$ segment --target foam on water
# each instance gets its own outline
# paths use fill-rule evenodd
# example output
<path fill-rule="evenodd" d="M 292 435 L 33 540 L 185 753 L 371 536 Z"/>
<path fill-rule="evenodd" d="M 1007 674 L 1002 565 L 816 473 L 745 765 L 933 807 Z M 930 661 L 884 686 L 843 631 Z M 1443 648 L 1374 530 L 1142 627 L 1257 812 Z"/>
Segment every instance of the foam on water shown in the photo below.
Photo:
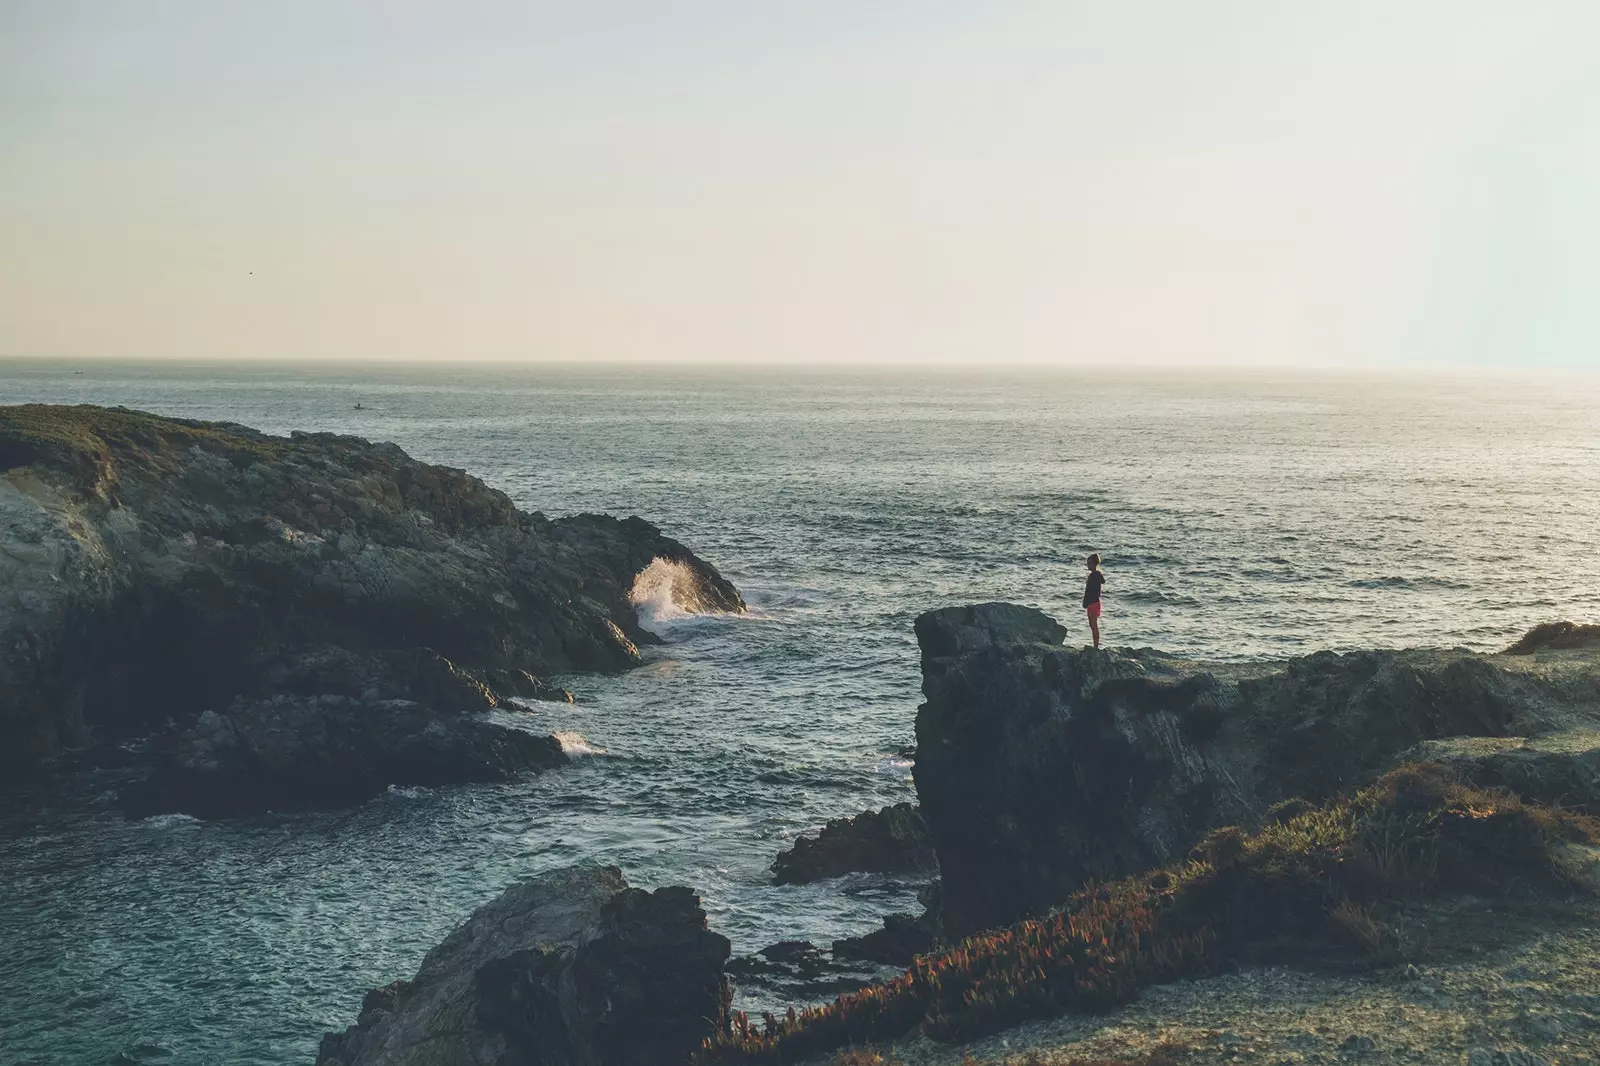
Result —
<path fill-rule="evenodd" d="M 187 814 L 179 813 L 169 813 L 151 816 L 143 819 L 140 823 L 151 828 L 161 829 L 201 824 L 201 819 Z"/>
<path fill-rule="evenodd" d="M 560 744 L 563 752 L 570 758 L 575 758 L 610 754 L 606 749 L 593 744 L 580 733 L 569 730 L 558 730 L 551 734 Z"/>

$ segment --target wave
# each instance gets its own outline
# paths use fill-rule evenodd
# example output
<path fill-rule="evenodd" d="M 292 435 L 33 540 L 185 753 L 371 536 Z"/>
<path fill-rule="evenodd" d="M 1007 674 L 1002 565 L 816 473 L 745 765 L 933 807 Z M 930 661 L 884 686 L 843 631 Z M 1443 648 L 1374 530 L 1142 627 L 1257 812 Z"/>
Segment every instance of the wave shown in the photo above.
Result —
<path fill-rule="evenodd" d="M 563 753 L 570 758 L 609 755 L 608 750 L 593 744 L 576 731 L 556 731 L 550 735 L 560 743 Z"/>
<path fill-rule="evenodd" d="M 691 619 L 705 617 L 737 617 L 709 609 L 700 592 L 700 579 L 690 568 L 679 562 L 657 557 L 636 576 L 629 598 L 643 628 L 660 636 L 676 624 Z"/>
<path fill-rule="evenodd" d="M 1408 577 L 1396 575 L 1354 580 L 1349 583 L 1351 587 L 1372 589 L 1387 588 L 1461 589 L 1466 589 L 1472 587 L 1463 583 L 1444 578 L 1424 576 L 1418 577 Z"/>

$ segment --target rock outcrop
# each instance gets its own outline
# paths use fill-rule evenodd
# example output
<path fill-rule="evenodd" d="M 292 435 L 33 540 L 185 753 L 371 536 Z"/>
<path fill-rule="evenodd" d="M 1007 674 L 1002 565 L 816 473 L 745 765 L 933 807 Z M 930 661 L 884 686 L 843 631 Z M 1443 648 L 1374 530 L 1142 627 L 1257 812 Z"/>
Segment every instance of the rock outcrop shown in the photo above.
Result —
<path fill-rule="evenodd" d="M 723 971 L 730 949 L 727 939 L 709 931 L 698 899 L 688 888 L 631 889 L 615 867 L 570 867 L 551 872 L 514 887 L 484 906 L 426 956 L 415 977 L 369 992 L 356 1024 L 343 1033 L 324 1036 L 317 1066 L 677 1066 L 687 1063 L 702 1041 L 725 1024 L 727 989 Z"/>
<path fill-rule="evenodd" d="M 1600 648 L 1600 625 L 1590 624 L 1575 624 L 1571 620 L 1537 625 L 1506 650 L 1506 654 L 1519 655 L 1531 654 L 1541 650 Z"/>
<path fill-rule="evenodd" d="M 930 951 L 939 943 L 939 933 L 928 916 L 919 917 L 909 914 L 891 914 L 884 917 L 881 928 L 858 937 L 843 938 L 832 943 L 832 953 L 836 959 L 857 959 L 900 966 L 909 966 L 915 957 Z"/>
<path fill-rule="evenodd" d="M 1039 612 L 1006 603 L 936 610 L 917 619 L 926 701 L 918 712 L 915 782 L 941 867 L 943 928 L 950 937 L 1047 909 L 1089 880 L 1124 877 L 1181 858 L 1207 831 L 1224 825 L 1258 825 L 1273 804 L 1296 797 L 1319 800 L 1363 782 L 1418 745 L 1447 738 L 1530 736 L 1593 721 L 1600 695 L 1600 664 L 1578 652 L 1521 658 L 1427 651 L 1320 653 L 1275 664 L 1197 664 L 1151 652 L 1114 652 L 1062 647 L 1063 628 Z M 1514 773 L 1515 759 L 1484 763 L 1483 775 Z M 1580 757 L 1572 773 L 1581 778 L 1587 764 Z"/>
<path fill-rule="evenodd" d="M 544 677 L 556 672 L 625 669 L 652 637 L 639 626 L 630 599 L 637 575 L 653 565 L 670 573 L 674 593 L 686 608 L 742 611 L 740 596 L 714 569 L 641 519 L 584 515 L 556 520 L 518 511 L 505 495 L 464 472 L 414 461 L 396 446 L 323 433 L 273 437 L 239 426 L 167 419 L 119 408 L 0 406 L 0 778 L 21 776 L 68 750 L 159 733 L 144 749 L 154 766 L 150 783 L 131 790 L 137 807 L 178 802 L 241 814 L 298 797 L 309 803 L 357 800 L 383 785 L 486 779 L 556 760 L 549 744 L 475 714 L 506 697 L 564 698 Z"/>
<path fill-rule="evenodd" d="M 803 883 L 835 877 L 854 872 L 929 875 L 937 870 L 932 844 L 920 813 L 911 803 L 902 803 L 827 822 L 815 836 L 800 836 L 789 850 L 779 854 L 774 863 L 775 884 Z"/>

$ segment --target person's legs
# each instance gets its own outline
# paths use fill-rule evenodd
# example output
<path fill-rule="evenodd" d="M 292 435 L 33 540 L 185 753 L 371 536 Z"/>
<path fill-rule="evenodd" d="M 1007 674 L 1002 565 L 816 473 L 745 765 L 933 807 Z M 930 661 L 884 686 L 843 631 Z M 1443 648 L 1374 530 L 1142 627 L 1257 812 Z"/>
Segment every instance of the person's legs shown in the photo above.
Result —
<path fill-rule="evenodd" d="M 1100 646 L 1100 638 L 1098 618 L 1097 614 L 1090 613 L 1088 618 L 1093 640 L 1093 647 L 1098 650 Z"/>

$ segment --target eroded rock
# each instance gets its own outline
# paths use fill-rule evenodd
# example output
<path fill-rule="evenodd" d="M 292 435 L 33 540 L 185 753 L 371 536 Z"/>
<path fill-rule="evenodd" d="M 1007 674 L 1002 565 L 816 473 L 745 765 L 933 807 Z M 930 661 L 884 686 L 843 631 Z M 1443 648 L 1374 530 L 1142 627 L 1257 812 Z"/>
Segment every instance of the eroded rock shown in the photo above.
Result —
<path fill-rule="evenodd" d="M 814 836 L 800 836 L 789 850 L 779 854 L 774 863 L 775 884 L 805 883 L 855 872 L 930 875 L 937 869 L 932 843 L 920 813 L 912 803 L 901 803 L 855 816 L 831 820 Z"/>
<path fill-rule="evenodd" d="M 676 1066 L 687 1062 L 703 1040 L 724 1023 L 727 990 L 722 971 L 730 950 L 727 939 L 709 931 L 698 899 L 688 888 L 631 889 L 615 867 L 574 867 L 553 871 L 514 887 L 476 911 L 467 922 L 427 954 L 415 978 L 369 992 L 355 1026 L 323 1038 L 317 1066 Z"/>
<path fill-rule="evenodd" d="M 951 937 L 1047 909 L 1088 880 L 1121 878 L 1178 859 L 1212 828 L 1260 823 L 1274 803 L 1298 797 L 1320 800 L 1366 781 L 1410 748 L 1448 736 L 1509 737 L 1587 714 L 1594 685 L 1516 665 L 1528 662 L 1456 652 L 1397 651 L 1315 654 L 1280 663 L 1233 665 L 1191 663 L 1152 652 L 1099 651 L 1060 646 L 1061 627 L 1039 612 L 1006 603 L 930 611 L 917 619 L 926 701 L 918 712 L 915 775 L 921 810 L 934 840 L 942 879 L 944 932 Z"/>
<path fill-rule="evenodd" d="M 121 408 L 0 406 L 0 779 L 17 779 L 66 751 L 162 732 L 151 749 L 166 765 L 208 765 L 208 752 L 225 750 L 207 710 L 246 739 L 237 749 L 264 755 L 252 787 L 227 795 L 203 796 L 206 780 L 223 781 L 228 769 L 144 790 L 145 798 L 188 791 L 199 805 L 245 812 L 244 795 L 274 797 L 303 786 L 307 798 L 370 795 L 375 779 L 362 768 L 413 764 L 400 750 L 440 735 L 448 749 L 403 783 L 421 783 L 454 766 L 457 780 L 495 779 L 507 766 L 542 762 L 519 734 L 490 738 L 491 723 L 461 720 L 508 698 L 569 698 L 542 678 L 558 672 L 622 669 L 638 661 L 638 645 L 656 639 L 639 626 L 630 596 L 639 573 L 664 566 L 704 610 L 742 611 L 739 594 L 708 565 L 641 519 L 583 515 L 553 521 L 517 510 L 508 497 L 462 471 L 416 462 L 395 446 L 323 433 L 273 437 L 240 426 L 166 419 Z M 313 781 L 270 753 L 294 749 L 331 775 L 355 768 L 362 790 L 326 777 Z M 324 742 L 311 733 L 325 724 L 332 733 Z"/>

